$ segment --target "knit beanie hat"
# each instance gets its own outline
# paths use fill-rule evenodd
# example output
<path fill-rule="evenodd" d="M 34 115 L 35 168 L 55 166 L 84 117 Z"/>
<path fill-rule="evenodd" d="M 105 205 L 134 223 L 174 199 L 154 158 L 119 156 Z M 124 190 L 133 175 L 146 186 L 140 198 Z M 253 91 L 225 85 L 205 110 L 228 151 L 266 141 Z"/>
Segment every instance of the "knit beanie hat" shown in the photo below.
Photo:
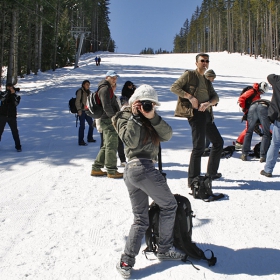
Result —
<path fill-rule="evenodd" d="M 206 79 L 207 78 L 211 77 L 216 78 L 216 76 L 215 72 L 211 69 L 210 69 L 206 71 L 204 75 L 205 75 Z"/>
<path fill-rule="evenodd" d="M 157 93 L 153 87 L 149 85 L 145 84 L 144 84 L 140 86 L 134 91 L 134 94 L 130 97 L 129 101 L 129 105 L 132 105 L 133 102 L 137 100 L 144 101 L 144 100 L 148 100 L 153 102 L 157 105 L 160 106 L 160 102 L 159 104 L 158 99 Z"/>

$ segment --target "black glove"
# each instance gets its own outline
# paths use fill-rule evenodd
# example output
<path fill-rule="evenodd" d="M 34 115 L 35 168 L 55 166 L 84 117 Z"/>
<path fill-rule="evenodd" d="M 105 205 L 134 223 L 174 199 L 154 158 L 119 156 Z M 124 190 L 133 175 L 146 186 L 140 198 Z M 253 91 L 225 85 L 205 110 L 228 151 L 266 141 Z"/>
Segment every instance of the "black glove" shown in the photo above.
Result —
<path fill-rule="evenodd" d="M 254 128 L 254 132 L 260 136 L 261 136 L 262 138 L 263 134 L 260 128 L 258 123 L 257 123 Z"/>

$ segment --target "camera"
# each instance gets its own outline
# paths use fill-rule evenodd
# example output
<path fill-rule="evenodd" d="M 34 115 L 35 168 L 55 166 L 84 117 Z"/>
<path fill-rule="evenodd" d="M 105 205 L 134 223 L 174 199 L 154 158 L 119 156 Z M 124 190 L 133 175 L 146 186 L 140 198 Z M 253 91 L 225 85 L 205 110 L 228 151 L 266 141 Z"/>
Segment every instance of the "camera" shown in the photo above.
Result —
<path fill-rule="evenodd" d="M 152 111 L 153 107 L 153 105 L 151 101 L 147 100 L 143 100 L 142 102 L 141 100 L 142 107 L 144 111 L 148 113 L 148 112 Z"/>
<path fill-rule="evenodd" d="M 9 96 L 9 91 L 4 91 L 6 92 L 0 92 L 0 100 L 3 101 Z"/>

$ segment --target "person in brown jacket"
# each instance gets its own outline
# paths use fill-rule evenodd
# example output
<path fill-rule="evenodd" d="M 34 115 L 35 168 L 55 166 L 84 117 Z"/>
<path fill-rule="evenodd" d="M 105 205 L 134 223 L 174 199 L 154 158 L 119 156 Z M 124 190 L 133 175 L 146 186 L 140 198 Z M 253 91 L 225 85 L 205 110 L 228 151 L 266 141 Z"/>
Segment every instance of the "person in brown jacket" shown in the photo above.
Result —
<path fill-rule="evenodd" d="M 78 138 L 78 145 L 83 146 L 87 146 L 87 144 L 84 140 L 85 121 L 89 125 L 87 137 L 87 142 L 96 142 L 96 141 L 93 137 L 93 129 L 94 131 L 93 123 L 93 119 L 85 113 L 84 106 L 85 106 L 87 101 L 87 97 L 90 93 L 89 86 L 90 88 L 90 83 L 87 79 L 82 82 L 82 87 L 77 91 L 76 96 L 76 100 L 75 104 L 78 112 L 79 122 L 80 122 Z"/>
<path fill-rule="evenodd" d="M 193 71 L 188 70 L 183 73 L 179 79 L 175 81 L 171 87 L 171 91 L 177 95 L 178 95 L 178 99 L 175 116 L 187 117 L 192 131 L 192 136 L 193 148 L 190 159 L 188 173 L 188 186 L 191 187 L 194 179 L 201 175 L 201 158 L 205 149 L 205 136 L 212 142 L 212 147 L 209 158 L 208 163 L 206 176 L 212 179 L 216 178 L 224 142 L 214 122 L 214 119 L 212 107 L 218 103 L 219 98 L 212 85 L 212 84 L 204 75 L 209 66 L 209 55 L 207 54 L 201 53 L 196 56 L 196 63 L 197 69 Z"/>

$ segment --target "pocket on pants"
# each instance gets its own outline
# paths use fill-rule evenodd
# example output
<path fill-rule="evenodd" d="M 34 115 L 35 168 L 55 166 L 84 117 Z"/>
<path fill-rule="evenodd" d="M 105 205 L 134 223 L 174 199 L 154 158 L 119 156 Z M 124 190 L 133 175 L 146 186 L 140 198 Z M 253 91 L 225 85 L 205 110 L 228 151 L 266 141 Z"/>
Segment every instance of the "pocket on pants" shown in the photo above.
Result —
<path fill-rule="evenodd" d="M 129 177 L 130 181 L 136 184 L 141 181 L 146 179 L 145 170 L 145 166 L 144 166 L 141 164 L 138 163 L 136 164 L 137 163 L 130 165 L 127 168 L 127 177 Z"/>

